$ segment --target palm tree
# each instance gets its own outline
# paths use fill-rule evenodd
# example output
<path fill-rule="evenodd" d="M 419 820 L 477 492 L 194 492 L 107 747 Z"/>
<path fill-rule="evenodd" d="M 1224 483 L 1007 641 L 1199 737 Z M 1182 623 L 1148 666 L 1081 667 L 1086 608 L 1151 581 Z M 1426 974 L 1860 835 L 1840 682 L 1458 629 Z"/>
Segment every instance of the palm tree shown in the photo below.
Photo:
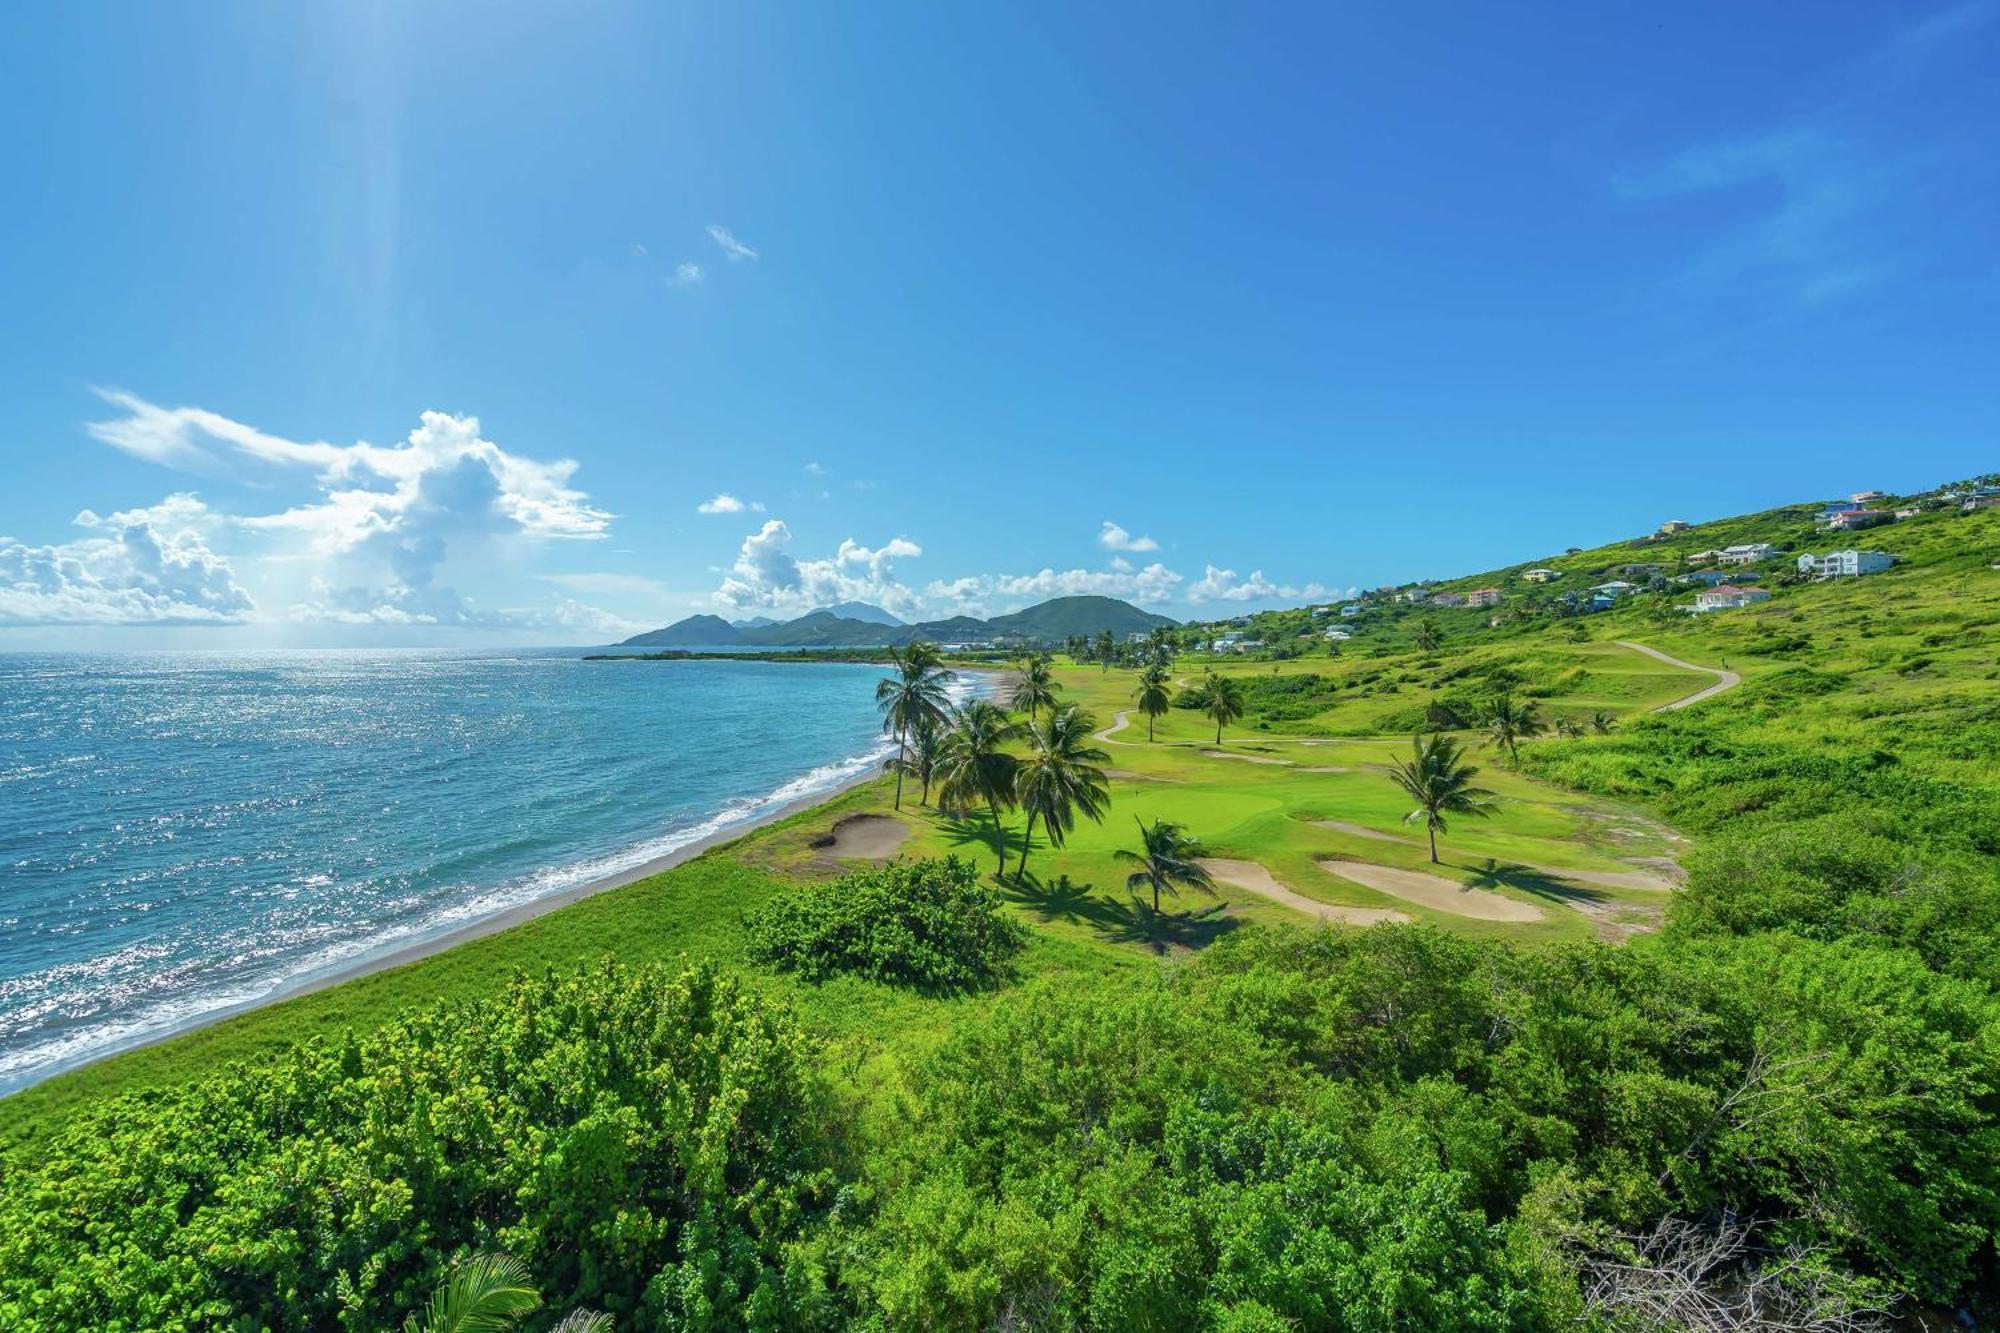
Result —
<path fill-rule="evenodd" d="M 1447 734 L 1435 733 L 1413 737 L 1413 760 L 1396 763 L 1391 776 L 1418 804 L 1405 818 L 1405 823 L 1423 821 L 1429 836 L 1431 863 L 1438 863 L 1437 835 L 1447 831 L 1446 816 L 1460 814 L 1483 818 L 1491 813 L 1493 793 L 1471 784 L 1478 767 L 1464 763 L 1458 743 Z"/>
<path fill-rule="evenodd" d="M 1100 823 L 1109 801 L 1105 775 L 1100 765 L 1109 761 L 1109 753 L 1091 744 L 1095 724 L 1091 716 L 1073 704 L 1052 712 L 1048 718 L 1030 732 L 1031 751 L 1020 764 L 1015 785 L 1017 799 L 1027 812 L 1023 852 L 1017 867 L 1017 883 L 1024 875 L 1036 820 L 1040 818 L 1052 846 L 1061 848 L 1074 825 L 1077 812 Z"/>
<path fill-rule="evenodd" d="M 1032 726 L 1041 707 L 1054 707 L 1060 686 L 1054 681 L 1050 661 L 1045 654 L 1031 652 L 1018 663 L 1008 699 L 1009 706 L 1018 711 L 1027 711 Z"/>
<path fill-rule="evenodd" d="M 923 784 L 920 805 L 928 802 L 929 792 L 936 773 L 943 740 L 945 720 L 924 718 L 911 730 L 905 754 L 892 757 L 885 761 L 885 769 L 917 779 Z"/>
<path fill-rule="evenodd" d="M 941 744 L 937 770 L 940 808 L 960 815 L 983 803 L 991 814 L 999 866 L 996 873 L 1004 877 L 1005 831 L 1000 809 L 1015 804 L 1015 785 L 1018 760 L 1003 747 L 1019 736 L 1020 728 L 1002 709 L 986 700 L 970 700 L 953 714 Z"/>
<path fill-rule="evenodd" d="M 1095 650 L 1102 669 L 1106 671 L 1116 658 L 1116 641 L 1110 630 L 1100 631 L 1095 642 Z"/>
<path fill-rule="evenodd" d="M 1599 709 L 1591 718 L 1591 729 L 1598 734 L 1610 734 L 1616 726 L 1616 719 L 1612 713 Z"/>
<path fill-rule="evenodd" d="M 1228 723 L 1238 721 L 1244 716 L 1247 708 L 1240 683 L 1232 677 L 1225 677 L 1211 670 L 1204 685 L 1206 696 L 1202 711 L 1216 722 L 1216 744 L 1221 745 L 1223 728 Z"/>
<path fill-rule="evenodd" d="M 1116 859 L 1139 867 L 1126 878 L 1127 891 L 1150 887 L 1154 913 L 1159 914 L 1161 892 L 1176 893 L 1178 885 L 1213 892 L 1213 881 L 1210 873 L 1198 860 L 1199 844 L 1178 824 L 1157 820 L 1149 827 L 1135 818 L 1141 830 L 1143 853 L 1120 849 L 1114 853 Z"/>
<path fill-rule="evenodd" d="M 1442 646 L 1444 637 L 1433 622 L 1426 620 L 1418 625 L 1414 637 L 1414 645 L 1420 651 L 1426 653 L 1436 653 Z"/>
<path fill-rule="evenodd" d="M 1174 650 L 1174 637 L 1172 629 L 1165 626 L 1155 626 L 1149 635 L 1149 647 L 1152 660 L 1157 664 L 1164 666 L 1171 663 Z"/>
<path fill-rule="evenodd" d="M 1148 719 L 1148 739 L 1151 743 L 1154 739 L 1155 722 L 1158 716 L 1165 715 L 1171 706 L 1171 698 L 1168 687 L 1170 677 L 1168 669 L 1163 665 L 1155 663 L 1142 673 L 1135 697 L 1138 708 Z"/>
<path fill-rule="evenodd" d="M 1516 702 L 1508 692 L 1501 691 L 1490 701 L 1484 721 L 1493 745 L 1507 751 L 1512 764 L 1518 768 L 1518 741 L 1541 733 L 1545 728 L 1535 704 L 1529 700 Z"/>
<path fill-rule="evenodd" d="M 530 1284 L 528 1265 L 509 1254 L 484 1254 L 465 1259 L 434 1291 L 421 1317 L 412 1314 L 404 1323 L 404 1333 L 505 1333 L 542 1305 L 540 1293 Z M 562 1319 L 550 1333 L 609 1333 L 613 1323 L 607 1314 L 578 1310 Z"/>
<path fill-rule="evenodd" d="M 883 715 L 883 730 L 894 732 L 898 746 L 895 808 L 899 810 L 904 771 L 907 766 L 907 740 L 911 732 L 922 725 L 940 723 L 950 707 L 946 686 L 954 674 L 943 668 L 935 646 L 920 640 L 890 654 L 896 674 L 877 683 L 876 702 Z"/>

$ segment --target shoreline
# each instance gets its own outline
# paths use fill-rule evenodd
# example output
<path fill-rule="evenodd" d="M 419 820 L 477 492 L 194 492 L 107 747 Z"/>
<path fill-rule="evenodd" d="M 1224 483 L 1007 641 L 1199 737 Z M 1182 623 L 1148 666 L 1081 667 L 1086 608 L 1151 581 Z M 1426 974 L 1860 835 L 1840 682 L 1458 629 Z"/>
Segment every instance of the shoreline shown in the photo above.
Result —
<path fill-rule="evenodd" d="M 836 800 L 881 777 L 884 769 L 875 762 L 824 790 L 801 795 L 709 833 L 637 865 L 609 873 L 449 929 L 431 937 L 336 964 L 293 979 L 260 996 L 196 1015 L 147 1037 L 62 1063 L 0 1094 L 0 1102 L 35 1087 L 109 1059 L 162 1044 L 256 1010 L 334 988 L 345 983 L 421 961 L 482 938 L 495 935 L 594 896 L 653 877 L 792 816 Z M 975 697 L 987 697 L 1007 672 L 1004 668 L 966 668 L 957 673 L 973 681 Z"/>

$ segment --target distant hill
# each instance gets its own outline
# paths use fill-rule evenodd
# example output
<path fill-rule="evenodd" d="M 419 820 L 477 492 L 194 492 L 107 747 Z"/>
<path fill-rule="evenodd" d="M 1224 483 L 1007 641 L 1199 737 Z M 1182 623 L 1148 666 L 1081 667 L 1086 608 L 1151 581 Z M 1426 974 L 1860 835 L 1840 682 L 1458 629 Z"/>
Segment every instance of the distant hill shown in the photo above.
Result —
<path fill-rule="evenodd" d="M 691 616 L 668 626 L 637 635 L 624 641 L 620 646 L 649 647 L 726 647 L 748 643 L 746 632 L 717 616 L 704 614 Z"/>
<path fill-rule="evenodd" d="M 1094 636 L 1107 631 L 1119 636 L 1177 624 L 1173 620 L 1141 610 L 1121 600 L 1106 597 L 1082 596 L 1059 598 L 987 621 L 965 615 L 908 626 L 879 608 L 863 603 L 844 603 L 780 623 L 747 621 L 733 624 L 713 615 L 698 615 L 630 638 L 619 646 L 711 648 L 746 647 L 861 647 L 894 646 L 921 639 L 948 643 L 1057 642 L 1076 635 Z M 842 610 L 867 612 L 886 620 L 839 614 Z"/>
<path fill-rule="evenodd" d="M 771 617 L 765 616 L 757 616 L 746 619 L 729 622 L 737 629 L 746 630 L 768 627 L 782 623 Z"/>
<path fill-rule="evenodd" d="M 1041 640 L 1061 640 L 1077 635 L 1094 635 L 1108 631 L 1117 636 L 1148 631 L 1157 627 L 1174 627 L 1179 623 L 1167 617 L 1147 612 L 1121 600 L 1102 596 L 1069 596 L 1051 600 L 1012 614 L 993 617 L 985 623 L 1002 633 Z"/>
<path fill-rule="evenodd" d="M 886 626 L 901 627 L 908 623 L 879 606 L 859 601 L 847 601 L 821 608 L 812 614 L 824 613 L 839 618 Z"/>

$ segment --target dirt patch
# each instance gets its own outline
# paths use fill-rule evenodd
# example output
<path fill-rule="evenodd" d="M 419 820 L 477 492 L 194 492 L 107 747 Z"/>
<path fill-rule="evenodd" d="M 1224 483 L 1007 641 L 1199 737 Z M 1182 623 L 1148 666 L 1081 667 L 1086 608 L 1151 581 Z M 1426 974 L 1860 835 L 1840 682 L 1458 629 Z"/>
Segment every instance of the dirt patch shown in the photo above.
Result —
<path fill-rule="evenodd" d="M 1354 771 L 1351 767 L 1339 765 L 1326 765 L 1322 766 L 1301 766 L 1298 771 L 1305 773 L 1346 773 Z"/>
<path fill-rule="evenodd" d="M 857 815 L 840 820 L 830 832 L 812 840 L 811 846 L 825 856 L 836 860 L 851 859 L 885 860 L 892 856 L 911 835 L 910 827 L 896 818 L 877 815 Z"/>
<path fill-rule="evenodd" d="M 1530 868 L 1553 877 L 1572 882 L 1606 887 L 1659 892 L 1671 892 L 1677 887 L 1676 883 L 1648 870 L 1637 870 L 1622 872 L 1580 870 L 1546 866 L 1531 866 Z"/>
<path fill-rule="evenodd" d="M 1483 890 L 1471 889 L 1442 876 L 1361 862 L 1324 860 L 1317 863 L 1330 874 L 1430 909 L 1475 919 L 1509 922 L 1525 922 L 1543 919 L 1544 914 L 1541 908 Z"/>
<path fill-rule="evenodd" d="M 1201 863 L 1217 881 L 1248 891 L 1315 918 L 1362 926 L 1391 922 L 1406 922 L 1411 919 L 1404 913 L 1391 909 L 1379 909 L 1329 904 L 1308 898 L 1276 880 L 1265 866 L 1258 862 L 1220 858 L 1202 858 Z"/>
<path fill-rule="evenodd" d="M 1178 780 L 1131 770 L 1110 768 L 1104 770 L 1105 775 L 1110 778 L 1120 780 L 1148 782 L 1173 782 Z"/>
<path fill-rule="evenodd" d="M 1595 938 L 1607 943 L 1620 944 L 1639 934 L 1659 929 L 1663 915 L 1660 909 L 1648 906 L 1579 899 L 1569 899 L 1566 904 L 1590 920 Z"/>
<path fill-rule="evenodd" d="M 1240 754 L 1212 748 L 1204 748 L 1198 752 L 1206 756 L 1226 759 L 1253 764 L 1279 766 L 1294 766 L 1293 761 L 1276 757 L 1269 757 Z"/>

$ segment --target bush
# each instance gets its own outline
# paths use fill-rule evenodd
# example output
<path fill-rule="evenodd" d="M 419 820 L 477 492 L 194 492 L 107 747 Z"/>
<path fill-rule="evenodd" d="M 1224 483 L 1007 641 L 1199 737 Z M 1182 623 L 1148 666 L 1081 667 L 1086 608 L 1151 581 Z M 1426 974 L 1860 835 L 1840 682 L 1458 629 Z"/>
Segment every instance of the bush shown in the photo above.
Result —
<path fill-rule="evenodd" d="M 34 1163 L 12 1168 L 0 1188 L 0 1325 L 13 1330 L 390 1329 L 422 1304 L 458 1256 L 496 1249 L 523 1258 L 552 1307 L 597 1306 L 629 1328 L 812 1321 L 817 1288 L 784 1255 L 831 1194 L 825 1102 L 811 1045 L 792 1022 L 707 967 L 630 971 L 610 964 L 559 978 L 515 979 L 499 996 L 409 1016 L 363 1042 L 301 1044 L 286 1061 L 226 1071 L 186 1088 L 117 1098 L 69 1126 Z"/>
<path fill-rule="evenodd" d="M 752 958 L 817 982 L 843 973 L 934 993 L 952 993 L 995 987 L 1004 977 L 1008 962 L 1026 943 L 1027 929 L 1005 913 L 996 895 L 981 885 L 970 861 L 949 857 L 891 864 L 850 874 L 826 884 L 803 888 L 769 902 L 750 922 Z"/>

